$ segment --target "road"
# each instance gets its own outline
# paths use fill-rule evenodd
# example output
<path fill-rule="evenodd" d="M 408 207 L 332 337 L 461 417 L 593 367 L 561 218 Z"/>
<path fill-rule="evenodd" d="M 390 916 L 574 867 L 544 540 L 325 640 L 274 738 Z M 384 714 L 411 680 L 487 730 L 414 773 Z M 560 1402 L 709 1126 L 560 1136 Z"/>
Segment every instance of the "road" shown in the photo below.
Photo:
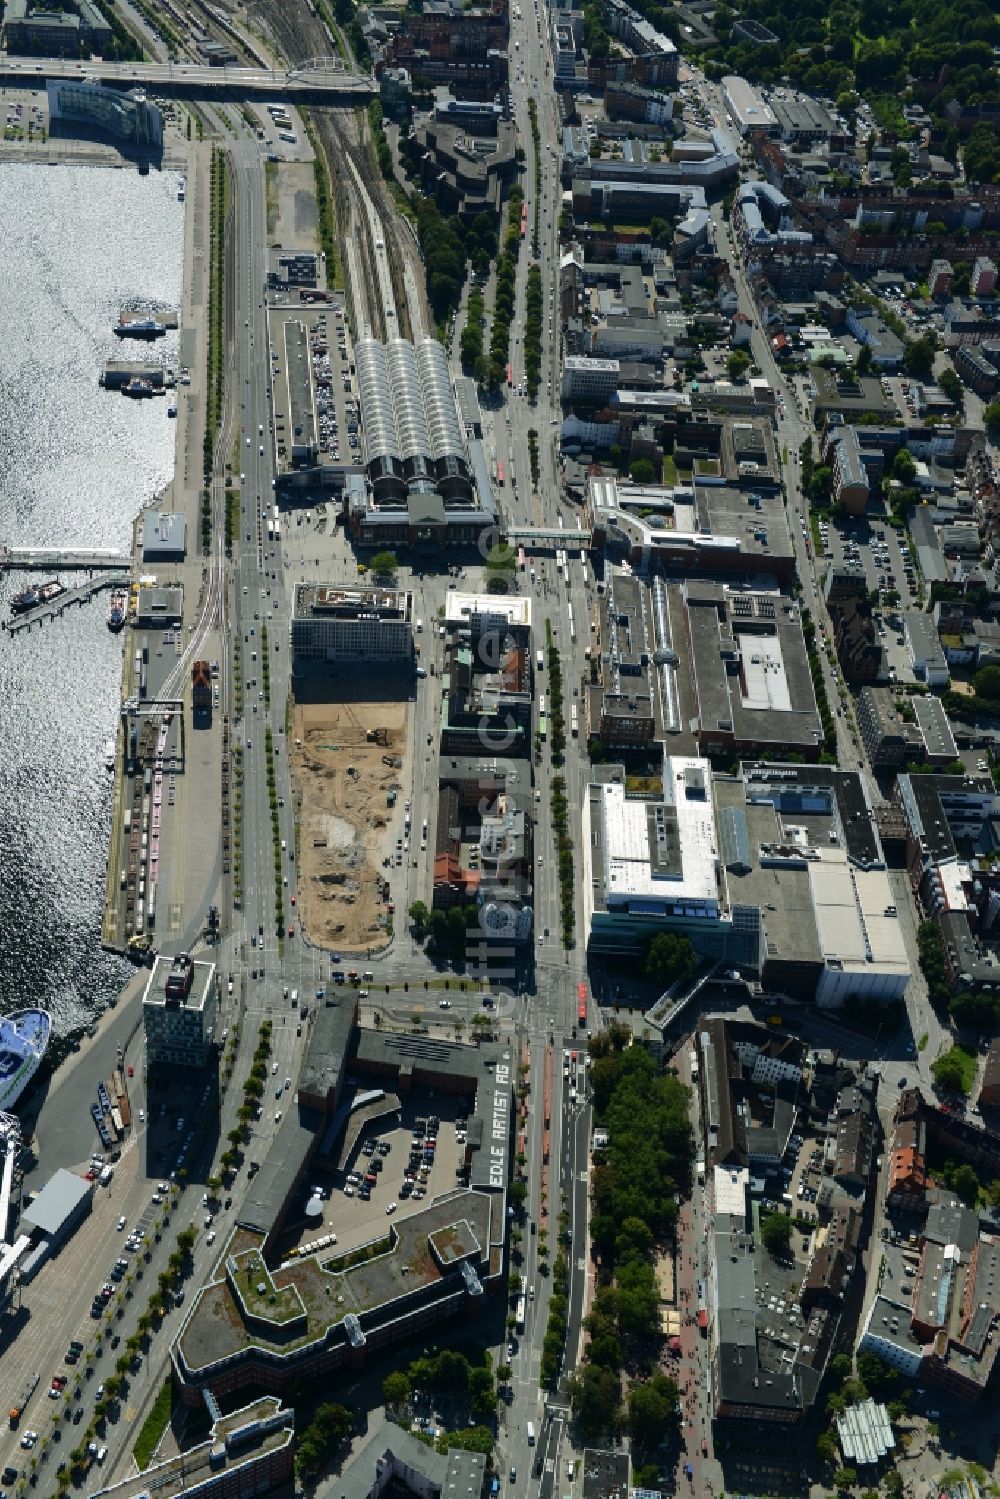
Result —
<path fill-rule="evenodd" d="M 9 85 L 34 85 L 43 80 L 97 81 L 111 85 L 145 86 L 161 94 L 180 94 L 199 98 L 270 97 L 292 102 L 303 101 L 329 105 L 363 103 L 377 91 L 370 77 L 353 73 L 337 58 L 322 59 L 322 66 L 311 68 L 269 69 L 232 66 L 222 68 L 191 62 L 112 62 L 96 60 L 80 63 L 58 58 L 20 58 L 4 55 L 0 60 L 0 80 Z"/>

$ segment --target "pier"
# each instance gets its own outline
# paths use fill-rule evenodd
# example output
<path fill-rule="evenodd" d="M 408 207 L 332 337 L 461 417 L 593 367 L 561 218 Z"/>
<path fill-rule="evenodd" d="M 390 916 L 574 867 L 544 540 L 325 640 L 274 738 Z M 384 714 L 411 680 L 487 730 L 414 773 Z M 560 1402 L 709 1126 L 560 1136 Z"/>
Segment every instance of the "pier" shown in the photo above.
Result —
<path fill-rule="evenodd" d="M 78 548 L 72 549 L 7 547 L 0 543 L 0 569 L 55 572 L 70 571 L 129 570 L 131 563 L 130 554 L 109 550 Z"/>
<path fill-rule="evenodd" d="M 50 621 L 74 605 L 83 605 L 100 592 L 107 589 L 119 588 L 126 593 L 129 587 L 129 577 L 123 574 L 115 575 L 104 574 L 68 590 L 47 604 L 43 604 L 23 614 L 15 616 L 6 622 L 6 630 L 12 635 L 30 630 L 33 625 Z"/>

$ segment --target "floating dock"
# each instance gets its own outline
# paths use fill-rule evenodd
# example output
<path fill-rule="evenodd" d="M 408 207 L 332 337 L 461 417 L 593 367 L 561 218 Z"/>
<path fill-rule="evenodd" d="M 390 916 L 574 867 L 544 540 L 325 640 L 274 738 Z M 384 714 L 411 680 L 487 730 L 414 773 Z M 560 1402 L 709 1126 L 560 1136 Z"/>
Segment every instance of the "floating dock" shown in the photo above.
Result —
<path fill-rule="evenodd" d="M 105 575 L 67 590 L 49 603 L 41 605 L 5 622 L 8 633 L 14 635 L 30 630 L 33 625 L 49 622 L 74 605 L 82 605 L 103 590 L 117 587 L 126 590 L 129 581 L 126 575 L 118 577 Z"/>

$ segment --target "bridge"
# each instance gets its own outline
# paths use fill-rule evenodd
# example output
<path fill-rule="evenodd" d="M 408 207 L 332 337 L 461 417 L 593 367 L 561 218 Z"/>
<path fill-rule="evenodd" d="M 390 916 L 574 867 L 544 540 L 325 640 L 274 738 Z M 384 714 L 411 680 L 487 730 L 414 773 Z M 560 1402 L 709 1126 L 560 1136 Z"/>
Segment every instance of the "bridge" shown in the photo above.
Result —
<path fill-rule="evenodd" d="M 0 571 L 6 569 L 36 571 L 74 571 L 129 570 L 131 562 L 130 554 L 107 549 L 74 548 L 70 549 L 48 547 L 34 548 L 7 547 L 0 543 Z"/>
<path fill-rule="evenodd" d="M 564 549 L 570 551 L 589 550 L 592 539 L 592 533 L 590 529 L 553 528 L 513 525 L 505 528 L 507 540 L 512 545 L 523 545 L 528 549 L 534 548 L 545 549 Z"/>
<path fill-rule="evenodd" d="M 351 71 L 338 58 L 315 58 L 289 68 L 273 69 L 237 65 L 220 67 L 184 62 L 112 62 L 97 60 L 82 62 L 59 58 L 12 57 L 0 55 L 0 82 L 11 86 L 37 87 L 50 80 L 82 82 L 87 80 L 125 89 L 140 87 L 160 95 L 199 98 L 266 98 L 317 104 L 352 106 L 377 96 L 378 86 L 370 76 Z"/>

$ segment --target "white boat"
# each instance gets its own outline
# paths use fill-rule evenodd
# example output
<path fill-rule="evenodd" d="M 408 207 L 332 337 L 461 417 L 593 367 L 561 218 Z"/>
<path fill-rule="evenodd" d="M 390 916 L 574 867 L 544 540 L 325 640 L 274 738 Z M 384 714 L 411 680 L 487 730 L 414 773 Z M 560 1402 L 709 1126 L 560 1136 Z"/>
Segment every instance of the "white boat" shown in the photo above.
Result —
<path fill-rule="evenodd" d="M 110 771 L 114 769 L 115 763 L 115 745 L 113 739 L 109 738 L 105 741 L 104 750 L 104 759 L 106 767 Z"/>
<path fill-rule="evenodd" d="M 184 202 L 185 198 L 186 185 L 185 178 L 182 176 L 178 178 L 177 187 L 177 193 L 178 201 Z"/>
<path fill-rule="evenodd" d="M 50 1015 L 42 1009 L 28 1009 L 3 1018 L 0 1022 L 0 1111 L 9 1111 L 16 1104 L 35 1074 L 47 1050 L 51 1038 L 52 1024 Z"/>
<path fill-rule="evenodd" d="M 177 414 L 177 403 L 172 399 L 167 408 L 167 414 L 168 418 L 176 418 Z"/>

